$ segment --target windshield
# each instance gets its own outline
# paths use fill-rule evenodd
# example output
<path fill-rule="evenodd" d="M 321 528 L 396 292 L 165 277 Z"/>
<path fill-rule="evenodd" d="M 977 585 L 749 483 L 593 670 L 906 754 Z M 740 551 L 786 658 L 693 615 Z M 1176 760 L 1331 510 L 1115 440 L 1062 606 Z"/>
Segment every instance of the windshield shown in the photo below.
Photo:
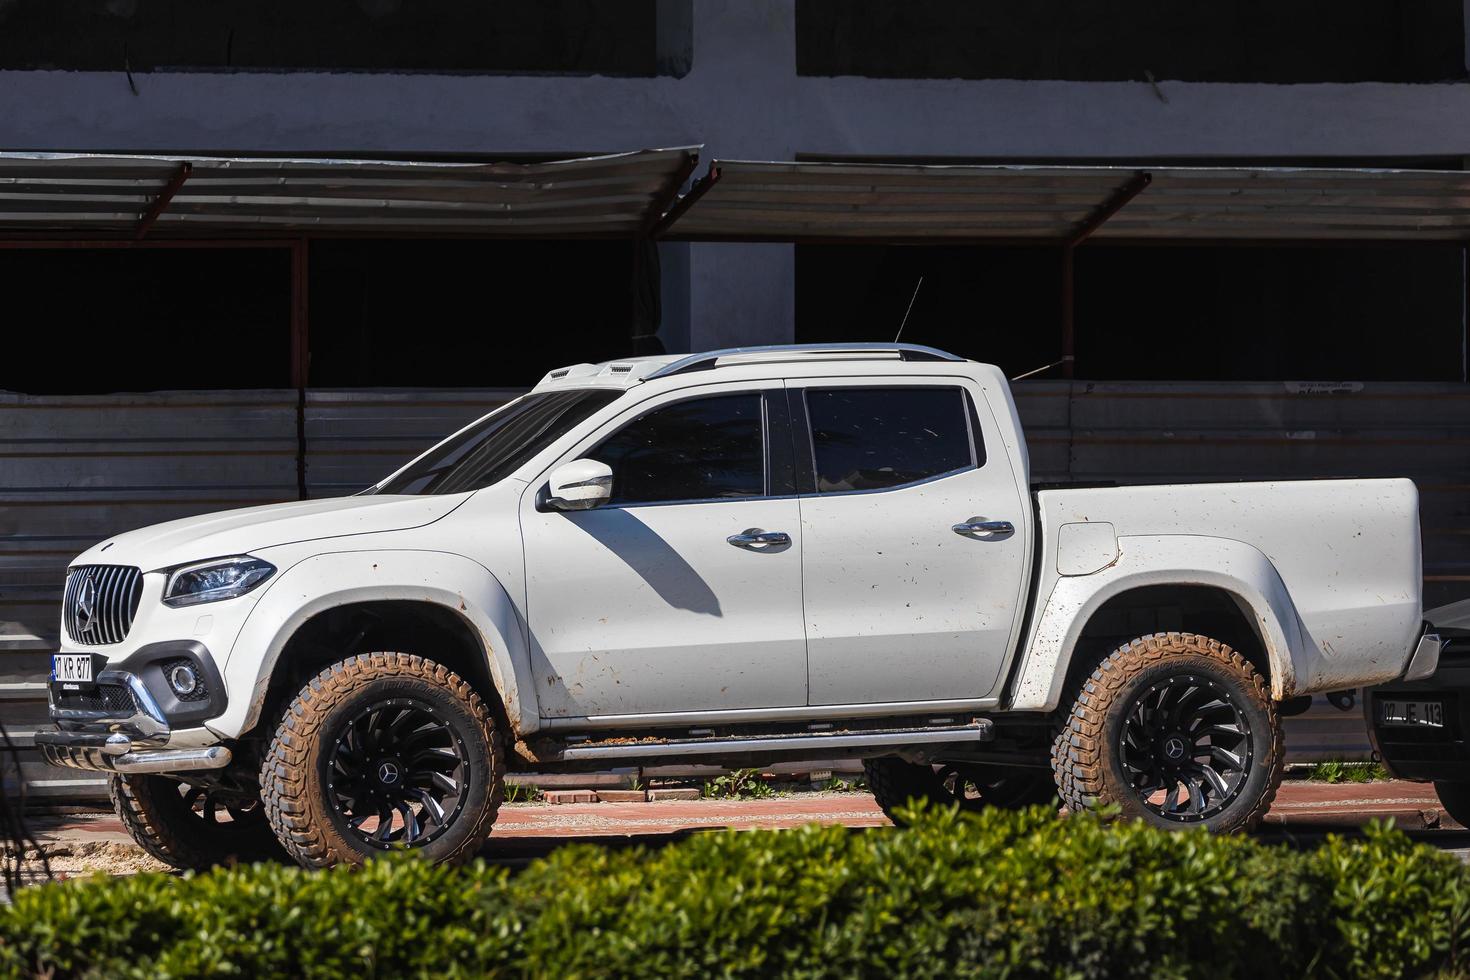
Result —
<path fill-rule="evenodd" d="M 452 494 L 475 490 L 497 483 L 568 430 L 622 394 L 614 389 L 574 389 L 525 395 L 501 408 L 438 446 L 372 491 L 381 494 Z"/>

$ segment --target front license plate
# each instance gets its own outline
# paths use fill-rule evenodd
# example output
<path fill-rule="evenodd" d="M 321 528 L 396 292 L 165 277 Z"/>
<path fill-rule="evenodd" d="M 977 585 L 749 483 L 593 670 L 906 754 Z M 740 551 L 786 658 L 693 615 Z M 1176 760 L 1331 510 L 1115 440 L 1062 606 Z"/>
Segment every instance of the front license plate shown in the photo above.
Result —
<path fill-rule="evenodd" d="M 1381 725 L 1395 727 L 1423 727 L 1440 728 L 1444 726 L 1442 701 L 1421 701 L 1383 700 L 1379 699 L 1378 704 L 1378 718 Z"/>
<path fill-rule="evenodd" d="M 53 658 L 53 679 L 58 682 L 89 683 L 93 682 L 93 666 L 91 654 L 73 655 L 55 654 Z"/>

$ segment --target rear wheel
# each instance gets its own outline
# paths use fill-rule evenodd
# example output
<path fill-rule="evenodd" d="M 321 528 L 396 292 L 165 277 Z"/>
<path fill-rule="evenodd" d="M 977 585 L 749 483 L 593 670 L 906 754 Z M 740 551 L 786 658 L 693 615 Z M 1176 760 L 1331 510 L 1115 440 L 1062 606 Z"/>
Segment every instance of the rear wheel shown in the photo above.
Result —
<path fill-rule="evenodd" d="M 199 870 L 228 863 L 283 859 L 285 855 L 266 820 L 259 796 L 207 788 L 160 775 L 113 775 L 108 787 L 115 812 L 136 842 L 153 857 L 178 869 Z"/>
<path fill-rule="evenodd" d="M 1062 801 L 1073 811 L 1115 805 L 1126 815 L 1166 828 L 1200 826 L 1223 832 L 1254 828 L 1272 803 L 1284 765 L 1284 742 L 1279 715 L 1261 674 L 1237 652 L 1216 640 L 1185 632 L 1143 636 L 1115 650 L 1085 679 L 1053 749 L 1053 766 Z"/>
<path fill-rule="evenodd" d="M 1470 782 L 1436 780 L 1433 785 L 1443 808 L 1450 817 L 1466 828 L 1470 828 Z"/>
<path fill-rule="evenodd" d="M 897 825 L 903 822 L 896 812 L 898 808 L 917 802 L 976 811 L 989 807 L 1013 809 L 1036 804 L 1055 803 L 1057 794 L 1051 775 L 1044 770 L 976 763 L 949 763 L 938 765 L 920 765 L 893 758 L 864 760 L 866 779 L 875 799 L 888 817 Z"/>
<path fill-rule="evenodd" d="M 300 691 L 281 721 L 262 766 L 261 785 L 267 818 L 287 851 L 303 866 L 321 867 L 339 863 L 358 863 L 392 849 L 409 848 L 436 862 L 457 863 L 473 857 L 489 835 L 503 792 L 503 766 L 493 720 L 481 698 L 466 681 L 440 664 L 403 653 L 369 653 L 349 658 L 324 670 Z"/>

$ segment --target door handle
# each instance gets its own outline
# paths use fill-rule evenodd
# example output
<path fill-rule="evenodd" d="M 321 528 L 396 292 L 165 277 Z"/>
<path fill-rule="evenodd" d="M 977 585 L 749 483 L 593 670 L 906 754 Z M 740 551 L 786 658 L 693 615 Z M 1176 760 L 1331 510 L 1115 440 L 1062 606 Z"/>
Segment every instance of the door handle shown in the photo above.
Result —
<path fill-rule="evenodd" d="M 757 550 L 775 546 L 785 546 L 791 543 L 790 535 L 785 532 L 775 531 L 767 531 L 757 528 L 750 528 L 738 534 L 731 535 L 726 539 L 729 544 L 739 547 Z"/>
<path fill-rule="evenodd" d="M 952 525 L 953 532 L 963 535 L 989 536 L 1014 533 L 1015 527 L 1010 521 L 990 521 L 973 518 L 969 521 Z"/>

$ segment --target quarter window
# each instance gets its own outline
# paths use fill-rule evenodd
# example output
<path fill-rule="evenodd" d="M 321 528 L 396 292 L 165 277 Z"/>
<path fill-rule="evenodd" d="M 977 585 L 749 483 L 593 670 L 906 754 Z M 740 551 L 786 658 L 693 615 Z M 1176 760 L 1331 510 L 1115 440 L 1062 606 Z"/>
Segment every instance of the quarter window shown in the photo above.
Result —
<path fill-rule="evenodd" d="M 626 426 L 586 455 L 607 464 L 613 471 L 612 504 L 651 503 L 684 500 L 753 497 L 765 494 L 765 474 L 763 426 L 760 394 L 752 393 L 692 399 L 656 409 Z"/>
<path fill-rule="evenodd" d="M 978 465 L 979 458 L 971 434 L 971 415 L 964 391 L 953 387 L 925 387 L 807 389 L 806 402 L 811 431 L 817 492 L 822 493 L 887 489 Z"/>

